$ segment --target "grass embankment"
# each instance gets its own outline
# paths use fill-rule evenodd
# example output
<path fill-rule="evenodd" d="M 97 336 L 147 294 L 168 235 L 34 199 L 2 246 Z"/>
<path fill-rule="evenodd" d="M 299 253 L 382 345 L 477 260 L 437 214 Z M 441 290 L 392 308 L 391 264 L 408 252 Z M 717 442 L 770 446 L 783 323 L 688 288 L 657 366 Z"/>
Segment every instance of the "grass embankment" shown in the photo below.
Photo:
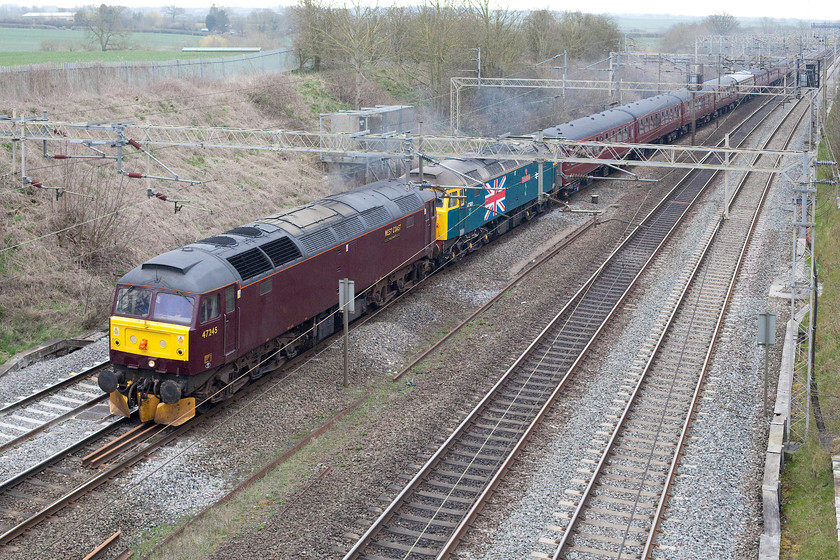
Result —
<path fill-rule="evenodd" d="M 52 338 L 71 336 L 106 323 L 116 280 L 130 269 L 155 255 L 264 216 L 273 210 L 303 204 L 331 193 L 334 185 L 324 180 L 318 157 L 304 155 L 288 156 L 261 150 L 192 148 L 152 148 L 152 154 L 181 177 L 202 182 L 197 184 L 126 180 L 111 161 L 76 159 L 58 163 L 45 161 L 38 148 L 26 150 L 27 176 L 67 190 L 58 200 L 53 192 L 19 186 L 20 151 L 13 160 L 10 142 L 0 144 L 0 182 L 4 195 L 0 200 L 0 364 L 17 353 Z M 26 105 L 33 115 L 47 112 L 57 120 L 147 121 L 175 126 L 250 128 L 316 129 L 320 111 L 350 107 L 335 96 L 336 87 L 318 75 L 246 77 L 235 83 L 206 82 L 198 80 L 170 80 L 141 88 L 115 84 L 98 94 L 50 92 Z M 124 169 L 166 176 L 166 171 L 140 152 L 124 152 Z M 189 204 L 175 215 L 172 204 L 145 196 L 147 186 Z M 90 156 L 92 151 L 57 141 L 47 146 L 51 152 Z M 16 106 L 0 94 L 0 109 Z"/>
<path fill-rule="evenodd" d="M 812 414 L 810 425 L 809 441 L 788 460 L 783 477 L 782 513 L 783 517 L 782 559 L 821 560 L 838 557 L 838 544 L 834 503 L 834 483 L 830 455 L 840 453 L 837 441 L 832 442 L 830 450 L 819 443 L 817 425 Z M 820 407 L 827 434 L 834 437 L 840 434 L 840 323 L 837 319 L 840 314 L 840 246 L 837 242 L 840 237 L 840 200 L 837 186 L 820 185 L 818 189 L 815 242 L 818 276 L 822 289 L 817 308 L 816 352 L 814 373 L 818 388 Z M 820 160 L 837 159 L 840 133 L 840 114 L 836 105 L 827 122 L 828 142 L 823 142 L 820 151 Z M 821 168 L 820 177 L 825 179 L 835 172 L 836 168 Z"/>

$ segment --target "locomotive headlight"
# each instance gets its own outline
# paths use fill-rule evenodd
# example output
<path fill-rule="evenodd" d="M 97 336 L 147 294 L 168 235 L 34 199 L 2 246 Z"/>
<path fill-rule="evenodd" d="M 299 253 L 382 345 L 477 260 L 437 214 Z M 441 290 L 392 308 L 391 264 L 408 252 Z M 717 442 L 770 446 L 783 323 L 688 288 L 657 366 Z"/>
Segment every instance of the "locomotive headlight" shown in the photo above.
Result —
<path fill-rule="evenodd" d="M 150 368 L 154 368 L 155 366 L 155 360 L 150 359 L 148 362 L 149 369 Z"/>
<path fill-rule="evenodd" d="M 165 340 L 161 339 L 159 343 L 161 348 L 166 348 L 167 343 L 166 342 Z"/>
<path fill-rule="evenodd" d="M 137 342 L 137 338 L 135 335 L 131 335 L 129 339 L 132 344 L 136 344 Z"/>

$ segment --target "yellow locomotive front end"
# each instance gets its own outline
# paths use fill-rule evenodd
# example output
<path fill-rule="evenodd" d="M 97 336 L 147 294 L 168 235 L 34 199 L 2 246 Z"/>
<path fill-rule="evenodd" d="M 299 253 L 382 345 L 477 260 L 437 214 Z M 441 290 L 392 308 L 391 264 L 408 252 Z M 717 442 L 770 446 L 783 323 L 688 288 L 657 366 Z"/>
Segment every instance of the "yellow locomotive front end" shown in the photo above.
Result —
<path fill-rule="evenodd" d="M 110 321 L 110 349 L 112 353 L 120 352 L 132 355 L 139 363 L 129 361 L 139 369 L 143 366 L 153 371 L 158 370 L 162 373 L 171 368 L 173 362 L 181 362 L 186 366 L 189 360 L 189 326 L 116 316 L 111 316 Z M 178 398 L 174 403 L 161 402 L 161 398 L 153 394 L 148 394 L 144 398 L 136 399 L 141 421 L 155 420 L 156 423 L 171 424 L 195 407 L 195 400 Z M 126 416 L 130 415 L 129 396 L 114 389 L 110 394 L 110 410 L 112 414 Z M 166 393 L 167 385 L 165 380 L 161 385 L 160 391 Z M 192 417 L 195 413 L 190 413 L 183 421 Z M 165 363 L 170 367 L 166 368 L 159 367 Z"/>
<path fill-rule="evenodd" d="M 193 319 L 195 298 L 192 294 L 174 293 L 135 286 L 120 286 L 117 291 L 113 314 L 110 319 L 110 355 L 113 369 L 100 374 L 99 381 L 100 388 L 109 394 L 110 412 L 115 415 L 129 417 L 133 408 L 137 407 L 140 420 L 172 425 L 182 424 L 195 415 L 195 398 L 183 398 L 184 386 L 183 378 L 189 373 L 191 323 Z"/>

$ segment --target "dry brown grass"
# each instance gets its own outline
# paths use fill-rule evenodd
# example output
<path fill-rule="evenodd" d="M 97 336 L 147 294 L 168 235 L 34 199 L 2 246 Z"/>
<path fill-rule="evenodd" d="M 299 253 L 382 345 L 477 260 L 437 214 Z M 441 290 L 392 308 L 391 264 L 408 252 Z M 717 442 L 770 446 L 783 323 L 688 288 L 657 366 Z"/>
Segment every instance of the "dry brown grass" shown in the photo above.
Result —
<path fill-rule="evenodd" d="M 262 151 L 185 148 L 153 149 L 152 153 L 181 177 L 203 182 L 197 185 L 120 177 L 114 160 L 52 160 L 41 157 L 40 146 L 31 141 L 27 145 L 26 175 L 51 187 L 60 187 L 66 191 L 58 200 L 52 191 L 20 186 L 20 162 L 13 162 L 10 144 L 0 151 L 0 183 L 3 217 L 0 227 L 0 362 L 23 348 L 48 338 L 68 335 L 105 323 L 115 280 L 126 271 L 152 256 L 208 235 L 264 216 L 274 210 L 315 200 L 329 191 L 316 157 Z M 188 81 L 161 82 L 141 91 L 119 86 L 98 95 L 52 91 L 31 96 L 25 107 L 0 97 L 0 112 L 39 115 L 46 112 L 51 120 L 71 122 L 126 121 L 174 126 L 317 129 L 318 119 L 296 90 L 296 84 L 281 76 L 267 76 L 242 82 L 208 83 Z M 148 157 L 129 147 L 125 151 L 124 170 L 164 176 L 169 174 Z M 47 147 L 52 154 L 94 155 L 92 151 L 79 145 L 55 141 Z M 147 186 L 176 199 L 189 200 L 189 206 L 175 214 L 173 204 L 146 197 Z"/>

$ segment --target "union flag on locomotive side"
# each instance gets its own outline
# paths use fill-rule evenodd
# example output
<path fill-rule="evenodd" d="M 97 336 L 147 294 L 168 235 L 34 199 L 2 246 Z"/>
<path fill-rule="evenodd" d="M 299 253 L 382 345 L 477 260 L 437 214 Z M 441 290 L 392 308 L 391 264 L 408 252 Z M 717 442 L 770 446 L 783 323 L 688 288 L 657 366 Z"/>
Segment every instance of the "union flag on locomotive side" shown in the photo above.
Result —
<path fill-rule="evenodd" d="M 499 178 L 494 179 L 492 188 L 489 183 L 483 184 L 488 190 L 484 200 L 484 206 L 487 210 L 484 217 L 485 221 L 498 214 L 502 214 L 505 210 L 505 189 L 504 185 L 507 177 L 503 176 Z"/>

